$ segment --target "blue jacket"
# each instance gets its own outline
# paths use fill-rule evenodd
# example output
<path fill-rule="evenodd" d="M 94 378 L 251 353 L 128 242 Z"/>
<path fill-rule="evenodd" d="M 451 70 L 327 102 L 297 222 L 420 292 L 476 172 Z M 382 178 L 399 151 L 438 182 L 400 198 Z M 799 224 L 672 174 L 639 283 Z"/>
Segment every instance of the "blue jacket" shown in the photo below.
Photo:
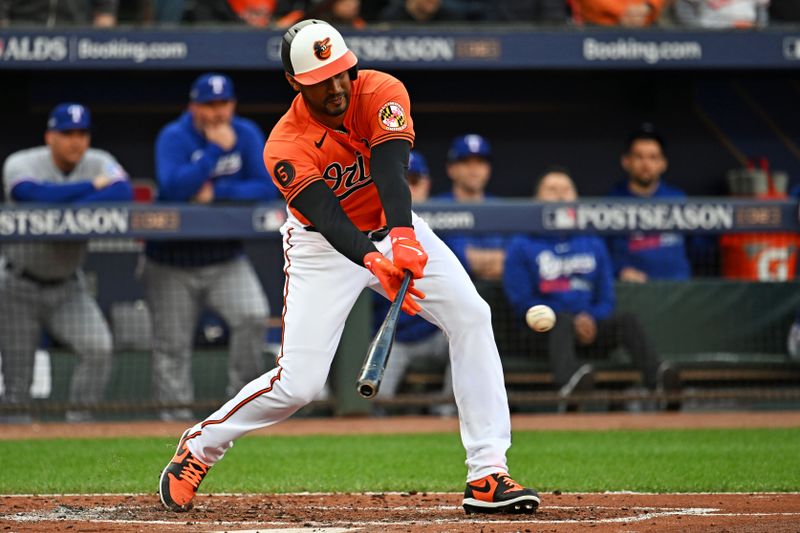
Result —
<path fill-rule="evenodd" d="M 604 243 L 600 238 L 592 236 L 546 237 L 516 236 L 510 243 L 507 249 L 503 280 L 504 292 L 517 317 L 523 319 L 527 310 L 533 305 L 545 304 L 551 307 L 556 313 L 563 312 L 574 314 L 585 312 L 598 320 L 608 317 L 613 311 L 615 304 L 613 273 L 611 262 Z"/>
<path fill-rule="evenodd" d="M 467 272 L 472 276 L 472 273 L 466 257 L 466 250 L 468 246 L 483 249 L 505 249 L 509 242 L 511 237 L 504 234 L 494 233 L 471 233 L 467 234 L 450 233 L 441 237 L 443 242 L 452 250 Z M 455 201 L 454 194 L 450 191 L 431 197 L 434 199 Z"/>
<path fill-rule="evenodd" d="M 683 280 L 691 278 L 691 271 L 684 236 L 680 233 L 672 232 L 643 234 L 639 232 L 628 235 L 608 238 L 608 243 L 616 276 L 624 267 L 632 267 L 645 272 L 650 279 L 662 279 Z M 679 189 L 660 182 L 652 197 L 686 198 L 685 193 Z M 621 181 L 609 191 L 608 196 L 624 198 L 642 198 L 635 195 L 629 190 L 627 181 Z"/>
<path fill-rule="evenodd" d="M 158 184 L 158 202 L 188 202 L 209 179 L 213 183 L 215 202 L 261 202 L 276 199 L 277 192 L 263 162 L 264 135 L 254 122 L 240 117 L 233 117 L 232 125 L 237 137 L 236 145 L 227 152 L 217 145 L 209 142 L 194 126 L 191 114 L 185 111 L 178 119 L 166 125 L 159 134 L 155 146 L 156 177 Z M 194 241 L 147 242 L 146 255 L 159 262 L 182 267 L 203 266 L 227 261 L 243 253 L 242 241 L 226 240 Z"/>

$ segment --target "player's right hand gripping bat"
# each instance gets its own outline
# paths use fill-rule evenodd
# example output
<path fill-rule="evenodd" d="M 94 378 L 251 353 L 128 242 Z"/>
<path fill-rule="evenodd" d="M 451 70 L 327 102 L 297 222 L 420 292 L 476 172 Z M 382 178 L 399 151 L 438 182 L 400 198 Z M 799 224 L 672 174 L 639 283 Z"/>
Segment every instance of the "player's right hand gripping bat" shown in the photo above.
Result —
<path fill-rule="evenodd" d="M 410 271 L 406 270 L 404 278 L 395 298 L 390 307 L 386 317 L 370 345 L 357 382 L 357 391 L 363 398 L 372 399 L 378 392 L 385 368 L 394 340 L 402 304 L 410 285 L 412 276 Z"/>

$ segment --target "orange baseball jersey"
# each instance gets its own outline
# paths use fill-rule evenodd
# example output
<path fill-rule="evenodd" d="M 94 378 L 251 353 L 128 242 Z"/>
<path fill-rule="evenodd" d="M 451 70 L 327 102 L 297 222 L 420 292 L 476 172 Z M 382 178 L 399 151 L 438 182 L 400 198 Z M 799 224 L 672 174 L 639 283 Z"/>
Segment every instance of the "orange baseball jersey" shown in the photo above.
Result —
<path fill-rule="evenodd" d="M 357 79 L 353 81 L 350 103 L 344 118 L 344 131 L 335 130 L 322 125 L 311 116 L 301 95 L 296 96 L 290 108 L 273 129 L 264 147 L 264 162 L 278 188 L 288 203 L 309 184 L 323 179 L 337 197 L 347 216 L 363 232 L 383 227 L 386 223 L 382 205 L 370 172 L 370 149 L 390 139 L 407 139 L 413 146 L 414 136 L 413 124 L 410 114 L 410 100 L 404 85 L 394 77 L 379 71 L 365 70 L 359 71 Z M 307 219 L 291 207 L 289 208 L 302 224 L 310 224 Z"/>

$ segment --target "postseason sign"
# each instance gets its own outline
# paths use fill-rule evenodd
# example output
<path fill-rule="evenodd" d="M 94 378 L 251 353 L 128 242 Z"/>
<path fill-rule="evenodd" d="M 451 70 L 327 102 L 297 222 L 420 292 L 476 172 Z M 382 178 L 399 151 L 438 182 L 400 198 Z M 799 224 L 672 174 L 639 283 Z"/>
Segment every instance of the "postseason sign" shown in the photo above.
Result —
<path fill-rule="evenodd" d="M 479 204 L 465 204 L 437 201 L 415 206 L 415 210 L 436 232 L 475 233 L 487 232 L 517 234 L 587 233 L 614 234 L 637 232 L 678 232 L 719 234 L 731 232 L 800 231 L 797 201 L 751 201 L 710 198 L 698 201 L 647 202 L 639 201 L 599 202 L 588 200 L 572 204 L 548 204 L 517 200 L 494 200 Z M 279 237 L 279 229 L 286 220 L 286 208 L 282 202 L 253 206 L 212 206 L 157 204 L 123 204 L 90 206 L 14 205 L 0 208 L 0 241 L 43 240 L 84 240 L 93 238 L 198 239 L 266 239 Z"/>
<path fill-rule="evenodd" d="M 795 202 L 715 201 L 711 199 L 705 201 L 665 202 L 648 202 L 638 201 L 597 203 L 593 202 L 567 205 L 542 206 L 542 224 L 544 229 L 552 231 L 591 231 L 607 234 L 637 232 L 659 232 L 678 231 L 694 233 L 724 233 L 734 231 L 795 231 L 798 225 L 797 207 Z"/>

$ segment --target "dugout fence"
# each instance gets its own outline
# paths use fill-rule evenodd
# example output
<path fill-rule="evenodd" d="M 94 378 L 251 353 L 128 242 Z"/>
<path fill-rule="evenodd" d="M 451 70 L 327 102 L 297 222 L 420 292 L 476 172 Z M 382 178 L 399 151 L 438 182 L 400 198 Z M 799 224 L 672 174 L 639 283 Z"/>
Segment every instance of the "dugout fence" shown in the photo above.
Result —
<path fill-rule="evenodd" d="M 758 241 L 758 235 L 798 235 L 798 204 L 794 201 L 759 201 L 706 198 L 679 202 L 641 202 L 588 199 L 577 204 L 542 205 L 524 201 L 500 200 L 474 206 L 431 202 L 416 209 L 440 235 L 492 233 L 549 235 L 595 234 L 605 237 L 638 232 L 675 232 L 707 242 L 691 259 L 697 275 L 686 281 L 655 281 L 644 284 L 616 283 L 617 307 L 636 313 L 664 359 L 677 363 L 682 384 L 678 395 L 685 409 L 728 406 L 783 407 L 800 405 L 800 361 L 789 354 L 790 331 L 800 309 L 800 281 L 794 279 L 797 245 L 793 242 Z M 152 417 L 165 408 L 188 408 L 201 417 L 226 401 L 228 325 L 210 313 L 198 319 L 192 365 L 195 400 L 188 404 L 155 402 L 151 392 L 151 361 L 149 319 L 137 273 L 144 240 L 243 239 L 272 307 L 260 355 L 267 367 L 273 366 L 280 342 L 280 314 L 283 279 L 281 247 L 278 230 L 286 215 L 282 204 L 241 207 L 211 207 L 132 204 L 71 208 L 44 206 L 0 208 L 0 249 L 8 243 L 71 242 L 90 240 L 90 251 L 85 266 L 86 282 L 112 328 L 114 347 L 110 378 L 101 403 L 89 406 L 70 403 L 69 388 L 78 358 L 53 335 L 44 334 L 36 355 L 31 400 L 25 403 L 0 403 L 0 416 L 7 420 L 23 415 L 45 420 L 61 420 L 65 412 L 86 407 L 99 419 Z M 411 366 L 396 397 L 367 403 L 356 395 L 354 382 L 373 330 L 371 295 L 362 295 L 349 319 L 326 392 L 305 411 L 318 414 L 367 414 L 377 405 L 388 412 L 423 412 L 452 400 L 439 394 L 444 370 L 440 362 L 421 359 Z M 547 358 L 529 349 L 520 320 L 512 313 L 499 281 L 476 281 L 478 288 L 493 309 L 493 324 L 505 370 L 510 403 L 514 409 L 553 411 L 560 403 Z M 598 370 L 596 390 L 578 399 L 589 409 L 649 409 L 665 398 L 641 387 L 641 375 L 631 367 L 629 354 L 618 350 L 595 362 Z M 750 237 L 739 255 L 761 267 L 742 271 L 757 273 L 751 280 L 725 274 L 720 237 L 733 233 Z"/>

